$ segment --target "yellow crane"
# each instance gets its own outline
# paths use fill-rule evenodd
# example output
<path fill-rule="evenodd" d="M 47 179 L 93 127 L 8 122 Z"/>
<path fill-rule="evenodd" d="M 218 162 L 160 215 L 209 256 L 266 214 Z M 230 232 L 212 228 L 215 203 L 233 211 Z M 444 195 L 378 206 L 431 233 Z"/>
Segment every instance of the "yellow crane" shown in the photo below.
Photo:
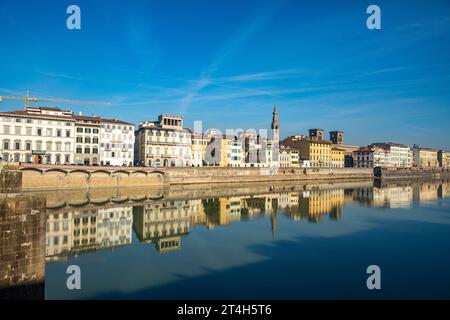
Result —
<path fill-rule="evenodd" d="M 33 97 L 29 97 L 29 94 L 27 93 L 26 97 L 16 97 L 0 96 L 0 101 L 7 100 L 19 101 L 23 100 L 25 103 L 25 109 L 28 109 L 30 101 L 33 102 L 48 102 L 67 103 L 85 104 L 100 105 L 111 105 L 111 103 L 107 102 L 85 101 L 74 100 L 62 99 L 48 99 Z"/>

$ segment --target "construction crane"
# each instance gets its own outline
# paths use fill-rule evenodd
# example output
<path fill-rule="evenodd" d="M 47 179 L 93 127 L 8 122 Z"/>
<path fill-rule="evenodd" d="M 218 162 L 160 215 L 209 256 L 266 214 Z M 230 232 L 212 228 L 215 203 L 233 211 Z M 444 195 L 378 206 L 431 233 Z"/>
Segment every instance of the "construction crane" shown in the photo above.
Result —
<path fill-rule="evenodd" d="M 0 101 L 7 100 L 19 101 L 23 100 L 25 103 L 25 109 L 28 109 L 30 101 L 33 102 L 48 102 L 67 103 L 85 104 L 102 105 L 111 105 L 111 103 L 107 102 L 84 101 L 75 100 L 61 99 L 48 99 L 33 97 L 29 97 L 28 91 L 26 97 L 14 97 L 0 96 Z"/>

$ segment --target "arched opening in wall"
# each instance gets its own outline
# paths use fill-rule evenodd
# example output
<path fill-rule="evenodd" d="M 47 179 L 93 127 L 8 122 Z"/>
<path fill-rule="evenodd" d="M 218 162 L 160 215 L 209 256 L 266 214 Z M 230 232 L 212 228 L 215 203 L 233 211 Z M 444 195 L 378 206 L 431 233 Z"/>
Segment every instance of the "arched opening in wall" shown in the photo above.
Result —
<path fill-rule="evenodd" d="M 83 161 L 84 165 L 90 165 L 90 159 L 88 158 L 84 158 L 84 163 Z"/>
<path fill-rule="evenodd" d="M 157 159 L 155 162 L 156 167 L 160 167 L 160 159 Z"/>
<path fill-rule="evenodd" d="M 98 161 L 97 157 L 94 157 L 92 160 L 92 164 L 94 165 L 98 165 Z"/>
<path fill-rule="evenodd" d="M 45 163 L 47 164 L 51 164 L 51 155 L 50 154 L 46 154 L 45 157 Z"/>
<path fill-rule="evenodd" d="M 163 165 L 164 167 L 168 167 L 169 164 L 167 159 L 164 159 Z"/>
<path fill-rule="evenodd" d="M 171 162 L 171 166 L 174 167 L 175 166 L 175 162 L 173 159 Z"/>

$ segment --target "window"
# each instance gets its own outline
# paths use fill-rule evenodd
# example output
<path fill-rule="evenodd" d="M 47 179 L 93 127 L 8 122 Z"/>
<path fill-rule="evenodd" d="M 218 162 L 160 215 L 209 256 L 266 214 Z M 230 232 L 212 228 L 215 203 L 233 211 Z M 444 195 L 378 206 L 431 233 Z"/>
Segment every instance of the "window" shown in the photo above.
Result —
<path fill-rule="evenodd" d="M 27 150 L 31 150 L 31 142 L 26 142 L 26 146 L 25 149 Z"/>
<path fill-rule="evenodd" d="M 16 135 L 20 135 L 21 133 L 21 127 L 17 126 L 15 128 L 15 133 Z"/>
<path fill-rule="evenodd" d="M 83 132 L 83 128 L 77 128 L 77 133 L 82 133 Z"/>
<path fill-rule="evenodd" d="M 3 133 L 6 134 L 10 134 L 10 126 L 4 126 L 3 129 Z"/>
<path fill-rule="evenodd" d="M 15 150 L 20 150 L 20 141 L 16 141 L 15 144 Z"/>
<path fill-rule="evenodd" d="M 71 135 L 71 134 L 70 130 L 66 130 L 66 137 L 70 137 Z"/>
<path fill-rule="evenodd" d="M 77 145 L 76 149 L 76 153 L 82 153 L 82 147 L 78 147 Z"/>
<path fill-rule="evenodd" d="M 93 154 L 98 154 L 98 149 L 97 148 L 93 148 L 92 151 Z"/>
<path fill-rule="evenodd" d="M 42 129 L 40 128 L 37 129 L 37 134 L 38 136 L 42 136 Z"/>
<path fill-rule="evenodd" d="M 16 154 L 18 153 L 14 154 L 14 161 L 16 162 L 20 162 L 20 154 Z"/>
<path fill-rule="evenodd" d="M 89 128 L 85 128 L 85 133 L 91 133 L 91 129 Z"/>
<path fill-rule="evenodd" d="M 93 132 L 94 133 L 99 133 L 99 129 L 95 129 L 94 127 Z"/>
<path fill-rule="evenodd" d="M 26 135 L 29 136 L 32 134 L 32 128 L 30 127 L 26 127 Z"/>
<path fill-rule="evenodd" d="M 57 131 L 57 137 L 61 137 L 62 132 L 59 128 Z"/>
<path fill-rule="evenodd" d="M 56 163 L 60 163 L 61 161 L 61 156 L 60 155 L 56 155 Z"/>
<path fill-rule="evenodd" d="M 17 118 L 16 119 L 16 123 L 21 123 L 22 122 L 21 119 Z"/>
<path fill-rule="evenodd" d="M 28 119 L 27 118 L 26 123 L 32 123 L 32 119 Z"/>
<path fill-rule="evenodd" d="M 56 142 L 56 151 L 62 151 L 62 143 L 60 142 Z"/>
<path fill-rule="evenodd" d="M 85 137 L 85 143 L 91 143 L 91 138 L 89 137 Z"/>
<path fill-rule="evenodd" d="M 82 143 L 83 142 L 83 138 L 81 137 L 77 137 L 76 140 L 77 143 Z"/>
<path fill-rule="evenodd" d="M 98 143 L 98 138 L 93 138 L 93 143 Z"/>
<path fill-rule="evenodd" d="M 91 153 L 90 152 L 90 148 L 89 147 L 85 147 L 84 149 L 84 153 L 87 154 Z"/>
<path fill-rule="evenodd" d="M 46 135 L 50 137 L 51 135 L 52 137 L 52 129 L 50 128 L 49 127 L 46 131 Z"/>
<path fill-rule="evenodd" d="M 9 148 L 9 141 L 4 141 L 3 144 L 3 149 L 8 150 Z"/>
<path fill-rule="evenodd" d="M 67 163 L 65 164 L 70 163 L 70 156 L 69 155 L 65 155 L 65 163 Z"/>

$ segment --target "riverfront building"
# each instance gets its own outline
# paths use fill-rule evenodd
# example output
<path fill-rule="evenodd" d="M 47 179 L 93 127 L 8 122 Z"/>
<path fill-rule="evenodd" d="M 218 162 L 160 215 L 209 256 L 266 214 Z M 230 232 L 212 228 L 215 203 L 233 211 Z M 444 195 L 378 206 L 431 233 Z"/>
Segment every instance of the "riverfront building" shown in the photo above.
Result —
<path fill-rule="evenodd" d="M 415 167 L 420 167 L 424 168 L 429 167 L 438 167 L 438 151 L 430 148 L 425 148 L 415 145 L 413 148 L 413 163 Z"/>
<path fill-rule="evenodd" d="M 68 164 L 73 163 L 74 159 L 74 152 L 75 120 L 72 116 L 72 111 L 55 108 L 40 107 L 38 108 L 30 107 L 24 110 L 0 112 L 0 153 L 3 161 Z"/>
<path fill-rule="evenodd" d="M 136 164 L 143 165 L 160 167 L 179 166 L 190 166 L 192 157 L 192 134 L 190 130 L 183 127 L 183 117 L 174 115 L 160 115 L 157 121 L 153 122 L 147 121 L 140 123 L 138 129 L 135 133 L 135 150 Z"/>
<path fill-rule="evenodd" d="M 450 151 L 440 150 L 438 152 L 438 160 L 439 166 L 445 168 L 449 168 L 450 166 Z"/>
<path fill-rule="evenodd" d="M 386 167 L 387 159 L 387 153 L 385 149 L 372 146 L 367 147 L 363 147 L 353 152 L 353 166 L 356 168 L 365 168 L 382 167 Z"/>
<path fill-rule="evenodd" d="M 319 139 L 323 134 L 318 133 L 316 129 L 311 129 L 315 130 L 308 139 L 303 136 L 291 136 L 282 141 L 282 145 L 298 150 L 300 160 L 304 161 L 304 160 L 308 161 L 311 167 L 332 167 L 331 148 L 331 142 L 329 141 Z"/>
<path fill-rule="evenodd" d="M 395 143 L 387 142 L 389 143 L 373 143 L 368 147 L 376 147 L 381 148 L 385 150 L 386 158 L 385 165 L 386 167 L 403 168 L 411 168 L 413 161 L 413 156 L 411 148 L 403 144 Z"/>
<path fill-rule="evenodd" d="M 280 167 L 283 168 L 296 168 L 300 167 L 299 156 L 299 154 L 298 150 L 288 147 L 281 146 L 280 149 Z"/>
<path fill-rule="evenodd" d="M 100 153 L 101 165 L 121 166 L 125 165 L 129 166 L 133 165 L 134 159 L 134 146 L 135 140 L 134 129 L 134 125 L 128 122 L 116 119 L 106 119 L 102 118 L 100 122 L 101 126 L 100 131 Z"/>
<path fill-rule="evenodd" d="M 98 117 L 90 116 L 74 115 L 76 132 L 75 164 L 94 165 L 98 165 L 100 161 L 99 158 L 99 146 L 100 124 L 100 118 Z"/>
<path fill-rule="evenodd" d="M 374 143 L 366 147 L 362 147 L 353 152 L 353 159 L 354 167 L 359 168 L 371 168 L 375 167 L 392 168 L 409 168 L 412 166 L 413 158 L 411 149 L 408 146 L 396 143 Z"/>
<path fill-rule="evenodd" d="M 118 120 L 105 119 L 100 117 L 92 116 L 74 115 L 72 111 L 57 108 L 39 107 L 27 107 L 26 110 L 0 112 L 0 153 L 3 161 L 51 164 L 114 165 L 131 165 L 133 161 L 134 137 L 132 124 Z"/>

